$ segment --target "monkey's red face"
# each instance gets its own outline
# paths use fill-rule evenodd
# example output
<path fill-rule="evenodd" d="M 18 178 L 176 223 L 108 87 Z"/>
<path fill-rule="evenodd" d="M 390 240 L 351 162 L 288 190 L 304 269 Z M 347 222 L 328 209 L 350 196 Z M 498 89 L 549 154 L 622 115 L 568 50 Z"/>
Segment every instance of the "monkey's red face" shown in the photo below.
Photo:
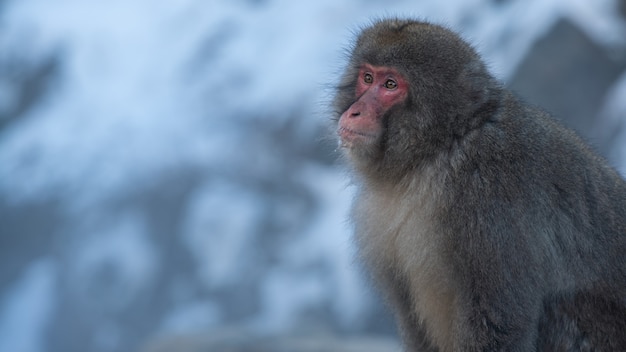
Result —
<path fill-rule="evenodd" d="M 343 147 L 351 148 L 370 145 L 378 140 L 383 132 L 382 118 L 391 107 L 405 100 L 408 94 L 408 81 L 395 70 L 389 67 L 364 64 L 360 68 L 355 90 L 356 101 L 341 115 L 338 125 L 338 131 Z"/>

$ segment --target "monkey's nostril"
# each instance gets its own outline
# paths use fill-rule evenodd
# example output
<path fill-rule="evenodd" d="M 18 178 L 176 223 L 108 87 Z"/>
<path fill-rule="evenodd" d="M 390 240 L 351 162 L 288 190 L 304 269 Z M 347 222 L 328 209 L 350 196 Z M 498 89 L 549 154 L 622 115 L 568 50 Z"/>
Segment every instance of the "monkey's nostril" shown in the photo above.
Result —
<path fill-rule="evenodd" d="M 361 112 L 360 114 L 360 111 L 355 111 L 357 112 L 353 112 L 349 115 L 352 117 L 355 117 L 360 116 Z"/>

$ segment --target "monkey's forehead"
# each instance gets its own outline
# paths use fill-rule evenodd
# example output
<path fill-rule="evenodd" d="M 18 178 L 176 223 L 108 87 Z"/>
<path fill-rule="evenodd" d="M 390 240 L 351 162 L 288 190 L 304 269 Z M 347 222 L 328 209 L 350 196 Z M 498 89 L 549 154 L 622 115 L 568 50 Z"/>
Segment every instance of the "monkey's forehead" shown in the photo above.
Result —
<path fill-rule="evenodd" d="M 398 70 L 412 72 L 416 70 L 431 69 L 435 67 L 452 69 L 477 58 L 475 51 L 455 33 L 443 27 L 425 22 L 406 19 L 390 19 L 380 21 L 363 30 L 357 40 L 353 53 L 353 60 L 357 63 L 364 62 L 380 66 L 392 66 Z"/>

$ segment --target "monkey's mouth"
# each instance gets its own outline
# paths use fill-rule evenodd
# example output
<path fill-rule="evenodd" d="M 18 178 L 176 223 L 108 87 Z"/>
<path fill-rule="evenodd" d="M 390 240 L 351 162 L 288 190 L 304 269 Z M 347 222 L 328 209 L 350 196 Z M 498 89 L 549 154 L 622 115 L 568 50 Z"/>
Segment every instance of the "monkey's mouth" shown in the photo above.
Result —
<path fill-rule="evenodd" d="M 340 127 L 337 132 L 340 138 L 341 142 L 341 147 L 350 148 L 359 143 L 363 143 L 365 144 L 370 143 L 375 140 L 378 136 L 376 134 L 359 131 L 353 130 L 349 128 L 345 127 Z"/>

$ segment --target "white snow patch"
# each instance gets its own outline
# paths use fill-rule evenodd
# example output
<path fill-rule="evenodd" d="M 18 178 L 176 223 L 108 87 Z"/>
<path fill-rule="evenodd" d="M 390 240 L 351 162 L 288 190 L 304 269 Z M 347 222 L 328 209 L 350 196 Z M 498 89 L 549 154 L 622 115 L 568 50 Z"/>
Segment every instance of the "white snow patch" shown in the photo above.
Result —
<path fill-rule="evenodd" d="M 0 351 L 41 352 L 47 351 L 45 343 L 45 333 L 55 306 L 57 267 L 50 259 L 39 259 L 28 266 L 15 285 L 5 292 L 0 305 Z"/>
<path fill-rule="evenodd" d="M 75 290 L 84 301 L 85 307 L 91 307 L 107 314 L 125 309 L 130 304 L 144 294 L 155 278 L 159 267 L 158 257 L 146 230 L 143 218 L 137 214 L 127 213 L 96 228 L 102 229 L 96 233 L 88 233 L 78 237 L 79 247 L 70 264 L 71 274 L 71 282 Z"/>
<path fill-rule="evenodd" d="M 183 304 L 176 307 L 168 314 L 163 323 L 161 329 L 163 333 L 168 334 L 199 332 L 204 333 L 219 324 L 221 317 L 220 309 L 213 302 L 199 301 L 194 301 Z"/>
<path fill-rule="evenodd" d="M 208 288 L 228 285 L 238 281 L 239 272 L 245 269 L 250 262 L 246 258 L 246 254 L 254 251 L 253 245 L 255 236 L 259 233 L 256 227 L 262 214 L 262 205 L 258 197 L 233 184 L 223 181 L 216 181 L 207 184 L 195 192 L 188 205 L 187 218 L 184 222 L 182 236 L 184 243 L 195 259 L 198 270 L 198 276 Z"/>

